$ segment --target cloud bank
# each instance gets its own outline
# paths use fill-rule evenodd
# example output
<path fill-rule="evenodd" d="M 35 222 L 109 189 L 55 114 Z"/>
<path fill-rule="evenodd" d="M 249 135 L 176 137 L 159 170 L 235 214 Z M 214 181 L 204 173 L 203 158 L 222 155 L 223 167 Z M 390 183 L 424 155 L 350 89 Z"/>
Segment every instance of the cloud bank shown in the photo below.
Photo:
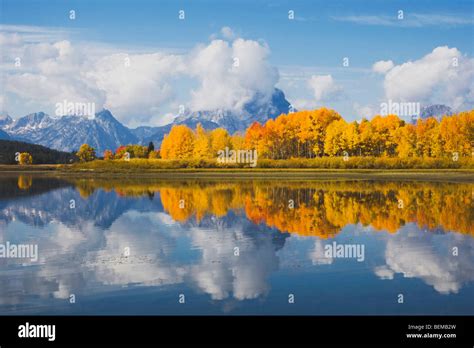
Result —
<path fill-rule="evenodd" d="M 432 52 L 417 60 L 410 61 L 394 66 L 388 62 L 381 61 L 374 64 L 373 70 L 385 74 L 384 84 L 385 98 L 400 102 L 418 102 L 425 104 L 444 103 L 456 109 L 464 109 L 471 108 L 474 103 L 474 59 L 465 56 L 456 48 L 450 48 L 446 46 L 436 47 Z"/>
<path fill-rule="evenodd" d="M 155 120 L 170 111 L 169 105 L 178 105 L 178 94 L 182 92 L 184 84 L 189 95 L 179 98 L 188 100 L 185 107 L 192 110 L 205 110 L 224 109 L 237 111 L 258 94 L 262 98 L 270 98 L 279 78 L 277 69 L 269 64 L 270 49 L 265 43 L 237 38 L 231 28 L 223 27 L 220 35 L 226 40 L 215 39 L 207 44 L 199 45 L 186 54 L 175 54 L 159 52 L 139 53 L 115 51 L 111 52 L 81 43 L 75 44 L 68 40 L 46 41 L 55 38 L 49 29 L 42 34 L 38 28 L 29 29 L 9 27 L 0 31 L 0 42 L 2 46 L 1 68 L 4 75 L 5 95 L 2 102 L 7 109 L 10 100 L 15 98 L 32 105 L 38 105 L 47 111 L 54 110 L 54 104 L 64 101 L 96 103 L 96 109 L 108 108 L 123 122 Z M 45 41 L 27 40 L 33 33 L 35 38 L 43 37 Z"/>

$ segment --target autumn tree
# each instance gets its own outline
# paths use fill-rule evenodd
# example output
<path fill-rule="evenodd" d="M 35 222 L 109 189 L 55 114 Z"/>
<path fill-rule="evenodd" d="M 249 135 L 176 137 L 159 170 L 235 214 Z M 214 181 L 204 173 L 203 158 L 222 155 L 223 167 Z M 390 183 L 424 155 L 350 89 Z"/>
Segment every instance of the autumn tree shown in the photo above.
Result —
<path fill-rule="evenodd" d="M 193 153 L 193 157 L 199 159 L 209 158 L 211 155 L 211 138 L 209 132 L 204 129 L 199 122 L 196 127 L 196 131 Z"/>
<path fill-rule="evenodd" d="M 275 119 L 270 119 L 263 125 L 256 123 L 253 124 L 246 130 L 244 143 L 246 148 L 250 148 L 257 149 L 260 156 L 273 159 L 286 159 L 294 157 L 302 157 L 311 158 L 317 155 L 321 157 L 324 153 L 324 144 L 326 129 L 333 121 L 341 119 L 341 116 L 334 111 L 326 108 L 309 111 L 301 111 L 279 116 Z"/>
<path fill-rule="evenodd" d="M 199 123 L 194 132 L 184 125 L 174 126 L 169 134 L 164 137 L 161 150 L 164 159 L 201 159 L 211 157 L 224 148 L 237 149 L 257 150 L 260 158 L 276 159 L 309 158 L 328 156 L 340 156 L 347 153 L 352 156 L 427 157 L 437 157 L 448 156 L 453 152 L 457 152 L 462 156 L 471 156 L 474 149 L 474 110 L 443 118 L 439 123 L 435 118 L 419 119 L 415 125 L 406 123 L 396 115 L 376 115 L 370 121 L 364 118 L 359 122 L 346 122 L 335 110 L 321 108 L 316 110 L 302 111 L 281 115 L 262 124 L 255 122 L 242 134 L 229 135 L 225 129 L 219 128 L 207 132 Z"/>
<path fill-rule="evenodd" d="M 19 156 L 18 161 L 20 165 L 29 165 L 33 163 L 33 159 L 31 155 L 30 154 L 26 152 L 21 152 Z"/>
<path fill-rule="evenodd" d="M 435 153 L 433 150 L 433 140 L 437 132 L 437 129 L 439 125 L 437 120 L 432 117 L 425 120 L 419 118 L 416 125 L 416 150 L 417 156 L 422 157 L 434 157 Z"/>
<path fill-rule="evenodd" d="M 398 129 L 395 136 L 398 144 L 397 149 L 397 155 L 402 158 L 412 157 L 416 157 L 416 144 L 417 140 L 416 135 L 416 127 L 410 123 L 405 126 Z"/>
<path fill-rule="evenodd" d="M 160 154 L 160 150 L 154 150 L 156 151 L 152 151 L 148 154 L 148 158 L 151 159 L 157 159 L 161 158 Z"/>
<path fill-rule="evenodd" d="M 376 115 L 370 122 L 373 129 L 372 140 L 373 144 L 373 148 L 372 150 L 374 155 L 383 156 L 383 155 L 390 156 L 394 156 L 396 153 L 396 149 L 397 145 L 396 138 L 397 129 L 404 125 L 404 121 L 400 119 L 397 115 L 390 115 L 384 116 Z"/>
<path fill-rule="evenodd" d="M 135 145 L 127 145 L 125 148 L 126 152 L 128 152 L 130 156 L 130 158 L 147 158 L 148 156 L 148 147 L 134 144 Z"/>
<path fill-rule="evenodd" d="M 103 156 L 105 161 L 106 160 L 113 160 L 114 158 L 114 153 L 110 150 L 105 150 Z"/>
<path fill-rule="evenodd" d="M 360 146 L 359 125 L 356 121 L 355 121 L 345 125 L 343 135 L 344 147 L 345 147 L 344 151 L 347 151 L 351 156 L 355 156 L 359 154 L 358 151 Z"/>
<path fill-rule="evenodd" d="M 245 147 L 245 139 L 241 134 L 237 133 L 231 136 L 231 145 L 232 149 L 239 150 L 244 149 Z"/>
<path fill-rule="evenodd" d="M 76 155 L 79 159 L 82 162 L 86 162 L 93 161 L 96 157 L 95 149 L 87 144 L 82 144 L 79 150 L 76 154 Z"/>
<path fill-rule="evenodd" d="M 455 152 L 458 152 L 460 156 L 472 156 L 474 141 L 474 110 L 466 112 L 462 112 L 455 116 L 444 116 L 441 121 L 439 133 L 443 147 L 443 151 L 448 154 Z"/>
<path fill-rule="evenodd" d="M 324 141 L 327 127 L 333 122 L 342 118 L 338 113 L 331 109 L 321 108 L 313 111 L 310 117 L 311 121 L 313 125 L 312 133 L 314 137 L 314 143 L 313 150 L 316 156 L 324 156 Z"/>
<path fill-rule="evenodd" d="M 213 130 L 212 130 L 210 134 L 210 139 L 211 153 L 213 157 L 217 155 L 218 151 L 223 150 L 227 147 L 227 148 L 231 148 L 231 138 L 228 133 L 224 128 L 217 128 Z"/>
<path fill-rule="evenodd" d="M 358 156 L 370 156 L 374 154 L 374 150 L 375 146 L 374 141 L 374 130 L 372 124 L 368 120 L 364 118 L 360 123 L 358 129 L 359 137 Z"/>
<path fill-rule="evenodd" d="M 122 159 L 127 151 L 125 146 L 122 145 L 117 148 L 115 152 L 115 159 Z"/>
<path fill-rule="evenodd" d="M 343 137 L 347 124 L 345 120 L 341 119 L 333 122 L 327 127 L 324 145 L 324 152 L 329 155 L 332 156 L 342 155 L 342 152 L 346 150 L 347 148 Z"/>
<path fill-rule="evenodd" d="M 194 146 L 195 136 L 193 131 L 188 127 L 184 125 L 174 125 L 169 134 L 164 137 L 161 147 L 161 155 L 163 159 L 191 159 L 193 155 L 194 150 Z"/>
<path fill-rule="evenodd" d="M 247 149 L 257 149 L 263 137 L 263 127 L 259 122 L 255 122 L 249 127 L 248 127 L 245 133 L 244 140 L 244 147 Z"/>

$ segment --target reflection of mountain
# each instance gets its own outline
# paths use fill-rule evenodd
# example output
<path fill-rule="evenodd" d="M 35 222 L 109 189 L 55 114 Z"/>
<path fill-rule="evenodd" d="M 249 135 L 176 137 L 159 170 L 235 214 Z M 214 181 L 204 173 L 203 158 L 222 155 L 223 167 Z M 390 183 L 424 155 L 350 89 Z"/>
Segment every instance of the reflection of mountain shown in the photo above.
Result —
<path fill-rule="evenodd" d="M 140 211 L 162 210 L 160 199 L 151 200 L 147 198 L 134 199 L 119 199 L 117 192 L 108 192 L 101 190 L 96 190 L 87 197 L 79 184 L 76 190 L 72 188 L 72 184 L 64 180 L 56 179 L 32 178 L 31 187 L 27 189 L 19 189 L 17 185 L 22 180 L 7 178 L 1 178 L 2 191 L 0 195 L 0 221 L 9 222 L 13 220 L 18 220 L 24 223 L 35 226 L 44 226 L 56 220 L 67 226 L 79 225 L 85 221 L 93 221 L 98 227 L 107 228 L 120 216 L 127 211 L 132 209 Z M 13 204 L 5 199 L 19 195 Z"/>
<path fill-rule="evenodd" d="M 327 238 L 336 235 L 347 224 L 371 225 L 374 229 L 394 233 L 407 223 L 415 222 L 421 228 L 433 231 L 442 230 L 465 233 L 474 235 L 474 211 L 472 207 L 472 184 L 395 182 L 292 182 L 286 184 L 274 181 L 238 182 L 231 183 L 202 181 L 152 181 L 135 180 L 119 181 L 96 179 L 71 181 L 77 189 L 66 194 L 60 191 L 27 200 L 4 211 L 4 215 L 13 216 L 15 211 L 21 211 L 24 220 L 32 208 L 36 212 L 43 210 L 42 218 L 46 220 L 49 214 L 66 224 L 76 224 L 81 220 L 93 220 L 98 226 L 108 227 L 122 214 L 129 210 L 146 211 L 165 211 L 176 221 L 185 222 L 193 218 L 199 223 L 206 216 L 224 217 L 232 211 L 243 211 L 248 219 L 255 224 L 265 224 L 284 232 Z M 35 180 L 28 190 L 16 190 L 24 194 L 39 190 L 38 185 L 43 185 Z M 68 203 L 72 198 L 76 201 L 76 209 L 71 211 Z"/>
<path fill-rule="evenodd" d="M 31 175 L 7 175 L 0 178 L 0 202 L 6 203 L 6 200 L 21 199 L 22 197 L 26 197 L 34 195 L 38 195 L 53 190 L 65 187 L 72 187 L 73 184 L 63 180 L 55 178 L 35 177 Z M 34 179 L 34 185 L 32 184 Z"/>
<path fill-rule="evenodd" d="M 276 251 L 282 248 L 288 235 L 262 226 L 256 229 L 251 229 L 251 223 L 242 216 L 232 214 L 219 218 L 207 217 L 199 222 L 188 221 L 185 227 L 172 221 L 155 207 L 153 212 L 127 212 L 120 216 L 107 228 L 101 227 L 86 220 L 76 225 L 50 224 L 47 228 L 48 232 L 39 234 L 40 266 L 22 269 L 22 276 L 14 279 L 9 273 L 0 271 L 0 305 L 6 306 L 23 304 L 28 296 L 62 299 L 67 299 L 72 292 L 79 296 L 84 293 L 132 284 L 150 286 L 170 285 L 188 282 L 201 291 L 210 295 L 212 299 L 219 300 L 234 298 L 239 300 L 256 298 L 266 294 L 270 288 L 267 281 L 270 274 L 278 268 L 278 259 Z M 191 264 L 188 260 L 177 257 L 174 252 L 179 240 L 190 239 L 193 249 L 199 251 L 197 262 Z M 128 257 L 123 256 L 124 247 L 131 251 Z M 0 234 L 0 241 L 7 240 L 7 235 Z M 239 256 L 234 255 L 235 247 L 239 248 Z M 51 194 L 50 199 L 58 198 Z M 22 311 L 16 306 L 15 310 Z"/>
<path fill-rule="evenodd" d="M 407 278 L 418 278 L 442 294 L 458 292 L 465 283 L 473 282 L 474 266 L 472 229 L 473 217 L 471 196 L 472 184 L 427 183 L 345 182 L 300 182 L 252 181 L 242 182 L 123 179 L 119 182 L 108 179 L 69 180 L 26 178 L 20 180 L 0 179 L 0 186 L 18 185 L 20 198 L 12 198 L 17 189 L 12 188 L 0 198 L 0 242 L 34 237 L 41 251 L 39 265 L 34 267 L 21 266 L 10 260 L 1 260 L 0 283 L 0 311 L 28 309 L 30 298 L 66 300 L 71 292 L 77 295 L 117 289 L 127 286 L 189 286 L 217 301 L 238 301 L 261 298 L 270 292 L 269 278 L 282 264 L 280 260 L 291 245 L 287 231 L 308 236 L 333 237 L 347 224 L 360 224 L 397 233 L 381 235 L 385 244 L 384 263 L 375 268 L 376 275 L 383 279 L 393 279 L 397 272 Z M 332 267 L 340 262 L 323 257 L 323 239 L 309 239 L 315 249 L 303 251 L 315 267 Z M 451 255 L 452 247 L 459 247 L 459 257 Z M 16 220 L 28 225 L 27 234 L 21 223 L 9 224 Z M 76 209 L 70 209 L 69 201 L 76 200 Z M 129 249 L 130 256 L 124 257 L 124 249 Z M 289 200 L 294 200 L 294 209 L 289 207 Z M 445 233 L 446 229 L 464 233 Z M 423 233 L 419 227 L 433 231 Z"/>

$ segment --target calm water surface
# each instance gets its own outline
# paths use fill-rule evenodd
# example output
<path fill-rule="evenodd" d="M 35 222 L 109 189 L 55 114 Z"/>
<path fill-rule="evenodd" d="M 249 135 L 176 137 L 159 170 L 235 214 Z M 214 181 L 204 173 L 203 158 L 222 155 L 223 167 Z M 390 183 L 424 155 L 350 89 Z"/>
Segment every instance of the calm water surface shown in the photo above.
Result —
<path fill-rule="evenodd" d="M 31 314 L 151 314 L 306 314 L 316 315 L 349 314 L 474 314 L 474 183 L 336 181 L 313 181 L 148 180 L 66 179 L 23 175 L 0 177 L 0 244 L 38 245 L 38 260 L 0 257 L 0 315 Z M 334 245 L 346 248 L 346 254 L 329 255 Z M 346 246 L 358 248 L 359 254 L 349 255 Z"/>

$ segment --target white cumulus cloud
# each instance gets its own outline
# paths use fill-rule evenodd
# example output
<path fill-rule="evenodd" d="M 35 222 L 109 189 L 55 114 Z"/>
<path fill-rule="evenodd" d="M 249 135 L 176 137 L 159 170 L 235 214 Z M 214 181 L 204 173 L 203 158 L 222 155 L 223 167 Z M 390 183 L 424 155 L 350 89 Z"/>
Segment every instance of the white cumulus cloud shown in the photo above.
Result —
<path fill-rule="evenodd" d="M 129 55 L 121 53 L 107 56 L 96 62 L 91 70 L 87 73 L 87 77 L 95 82 L 98 89 L 104 91 L 106 95 L 105 106 L 117 115 L 132 115 L 135 120 L 141 116 L 145 118 L 140 121 L 145 121 L 152 113 L 153 108 L 167 102 L 173 98 L 174 92 L 171 82 L 173 77 L 183 73 L 185 69 L 182 56 L 158 53 L 150 54 L 139 54 Z"/>
<path fill-rule="evenodd" d="M 385 61 L 381 60 L 373 64 L 372 69 L 373 71 L 377 73 L 384 74 L 388 72 L 389 70 L 393 68 L 394 64 L 392 60 Z"/>
<path fill-rule="evenodd" d="M 420 59 L 408 62 L 395 66 L 386 73 L 384 83 L 385 95 L 387 99 L 403 102 L 419 102 L 423 104 L 434 103 L 440 103 L 447 104 L 455 109 L 470 108 L 474 105 L 474 59 L 466 57 L 456 48 L 450 48 L 446 46 L 436 48 L 431 52 Z"/>
<path fill-rule="evenodd" d="M 239 110 L 257 94 L 269 98 L 278 79 L 278 71 L 270 65 L 267 59 L 270 53 L 269 48 L 265 45 L 253 40 L 245 40 L 238 38 L 231 44 L 222 40 L 213 40 L 209 45 L 197 48 L 190 60 L 190 73 L 198 78 L 200 82 L 199 87 L 192 91 L 191 110 L 211 110 L 218 109 Z"/>
<path fill-rule="evenodd" d="M 342 91 L 342 87 L 337 84 L 331 75 L 313 75 L 308 82 L 308 86 L 312 89 L 315 100 L 319 102 L 324 101 L 328 101 L 336 99 L 340 96 Z"/>
<path fill-rule="evenodd" d="M 262 100 L 270 97 L 279 78 L 277 69 L 268 62 L 270 51 L 265 43 L 235 37 L 235 33 L 228 27 L 222 28 L 221 34 L 227 41 L 215 39 L 207 44 L 199 45 L 187 53 L 173 54 L 166 52 L 124 52 L 117 49 L 101 49 L 96 45 L 72 42 L 64 39 L 55 41 L 50 39 L 55 35 L 42 36 L 44 40 L 28 41 L 24 37 L 29 30 L 9 27 L 0 31 L 0 41 L 2 49 L 0 66 L 4 76 L 5 92 L 10 98 L 4 98 L 4 103 L 13 99 L 36 108 L 40 107 L 47 112 L 53 112 L 55 104 L 62 101 L 96 103 L 96 111 L 104 107 L 109 109 L 123 122 L 128 124 L 149 122 L 160 123 L 160 116 L 169 119 L 170 106 L 177 103 L 178 93 L 182 104 L 193 110 L 207 110 L 224 109 L 238 111 L 248 102 L 257 96 Z M 19 56 L 22 65 L 15 68 L 14 63 Z M 30 30 L 37 33 L 37 27 Z"/>

